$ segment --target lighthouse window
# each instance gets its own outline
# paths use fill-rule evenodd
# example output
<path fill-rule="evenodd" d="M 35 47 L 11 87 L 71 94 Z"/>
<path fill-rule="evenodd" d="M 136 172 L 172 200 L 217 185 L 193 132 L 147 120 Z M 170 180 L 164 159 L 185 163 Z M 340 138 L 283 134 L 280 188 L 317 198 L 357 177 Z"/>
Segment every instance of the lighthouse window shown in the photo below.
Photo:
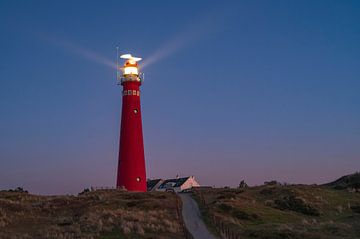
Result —
<path fill-rule="evenodd" d="M 136 95 L 136 90 L 133 90 L 133 95 Z"/>
<path fill-rule="evenodd" d="M 134 109 L 133 111 L 136 115 L 138 113 L 138 109 Z"/>
<path fill-rule="evenodd" d="M 123 95 L 127 95 L 127 91 L 123 91 Z"/>
<path fill-rule="evenodd" d="M 138 182 L 142 181 L 141 180 L 140 177 L 137 177 L 136 180 Z"/>
<path fill-rule="evenodd" d="M 138 92 L 137 90 L 137 96 L 141 95 L 140 94 L 139 90 Z"/>
<path fill-rule="evenodd" d="M 132 91 L 130 90 L 128 90 L 128 95 L 131 95 Z"/>

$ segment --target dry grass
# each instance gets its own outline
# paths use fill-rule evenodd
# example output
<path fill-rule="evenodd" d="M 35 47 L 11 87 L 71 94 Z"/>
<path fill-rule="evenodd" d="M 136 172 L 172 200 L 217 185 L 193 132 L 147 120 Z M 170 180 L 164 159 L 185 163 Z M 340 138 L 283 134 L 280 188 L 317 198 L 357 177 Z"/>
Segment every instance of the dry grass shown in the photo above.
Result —
<path fill-rule="evenodd" d="M 176 195 L 169 193 L 153 192 L 155 193 L 134 193 L 114 190 L 110 191 L 101 191 L 91 192 L 78 196 L 40 196 L 17 192 L 0 192 L 0 238 L 90 238 L 182 238 L 182 230 L 176 210 Z"/>
<path fill-rule="evenodd" d="M 194 193 L 195 198 L 202 204 L 204 215 L 210 223 L 213 216 L 240 232 L 241 238 L 356 238 L 360 238 L 360 214 L 358 211 L 360 203 L 360 194 L 348 192 L 347 190 L 335 190 L 330 188 L 318 186 L 302 185 L 283 186 L 279 185 L 269 185 L 239 189 L 212 189 L 196 190 Z"/>

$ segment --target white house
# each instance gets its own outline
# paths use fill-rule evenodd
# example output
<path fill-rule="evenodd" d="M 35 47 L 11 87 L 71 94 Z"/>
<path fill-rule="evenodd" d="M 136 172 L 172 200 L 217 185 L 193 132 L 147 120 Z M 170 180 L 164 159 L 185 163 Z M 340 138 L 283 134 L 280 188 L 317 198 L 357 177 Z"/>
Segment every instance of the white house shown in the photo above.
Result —
<path fill-rule="evenodd" d="M 190 177 L 177 178 L 173 179 L 162 180 L 162 179 L 149 180 L 147 181 L 147 185 L 148 191 L 166 191 L 181 192 L 185 190 L 191 189 L 193 187 L 198 187 L 200 186 L 198 182 L 196 181 L 194 176 L 190 176 Z"/>

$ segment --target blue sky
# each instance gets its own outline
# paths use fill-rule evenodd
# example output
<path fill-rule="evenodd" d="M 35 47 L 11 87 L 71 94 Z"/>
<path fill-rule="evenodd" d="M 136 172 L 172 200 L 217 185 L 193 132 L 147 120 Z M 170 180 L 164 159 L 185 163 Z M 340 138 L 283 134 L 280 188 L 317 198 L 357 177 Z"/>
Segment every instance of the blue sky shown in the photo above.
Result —
<path fill-rule="evenodd" d="M 148 178 L 195 175 L 202 184 L 222 186 L 226 185 L 235 186 L 243 179 L 252 185 L 273 179 L 294 183 L 322 183 L 360 169 L 360 45 L 360 3 L 356 1 L 109 1 L 1 1 L 0 6 L 0 188 L 23 186 L 32 192 L 49 194 L 77 192 L 88 186 L 114 186 L 116 176 L 121 104 L 121 89 L 116 85 L 115 72 L 111 65 L 115 62 L 115 46 L 119 47 L 121 52 L 143 57 L 145 80 L 142 90 L 143 125 Z"/>

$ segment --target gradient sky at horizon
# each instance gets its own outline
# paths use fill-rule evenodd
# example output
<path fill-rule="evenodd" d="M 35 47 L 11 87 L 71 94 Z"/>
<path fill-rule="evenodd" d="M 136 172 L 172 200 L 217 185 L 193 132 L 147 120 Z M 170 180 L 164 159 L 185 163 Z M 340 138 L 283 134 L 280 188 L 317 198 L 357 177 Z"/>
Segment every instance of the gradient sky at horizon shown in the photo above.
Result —
<path fill-rule="evenodd" d="M 0 190 L 21 186 L 33 193 L 50 194 L 76 193 L 89 186 L 114 186 L 116 177 L 121 105 L 121 89 L 116 85 L 115 72 L 112 65 L 115 61 L 115 47 L 119 46 L 121 52 L 143 57 L 145 80 L 142 90 L 142 110 L 147 176 L 151 178 L 195 175 L 202 185 L 235 186 L 243 179 L 251 185 L 274 179 L 291 183 L 323 183 L 360 169 L 360 1 L 211 1 L 200 0 L 196 1 L 0 1 Z"/>

